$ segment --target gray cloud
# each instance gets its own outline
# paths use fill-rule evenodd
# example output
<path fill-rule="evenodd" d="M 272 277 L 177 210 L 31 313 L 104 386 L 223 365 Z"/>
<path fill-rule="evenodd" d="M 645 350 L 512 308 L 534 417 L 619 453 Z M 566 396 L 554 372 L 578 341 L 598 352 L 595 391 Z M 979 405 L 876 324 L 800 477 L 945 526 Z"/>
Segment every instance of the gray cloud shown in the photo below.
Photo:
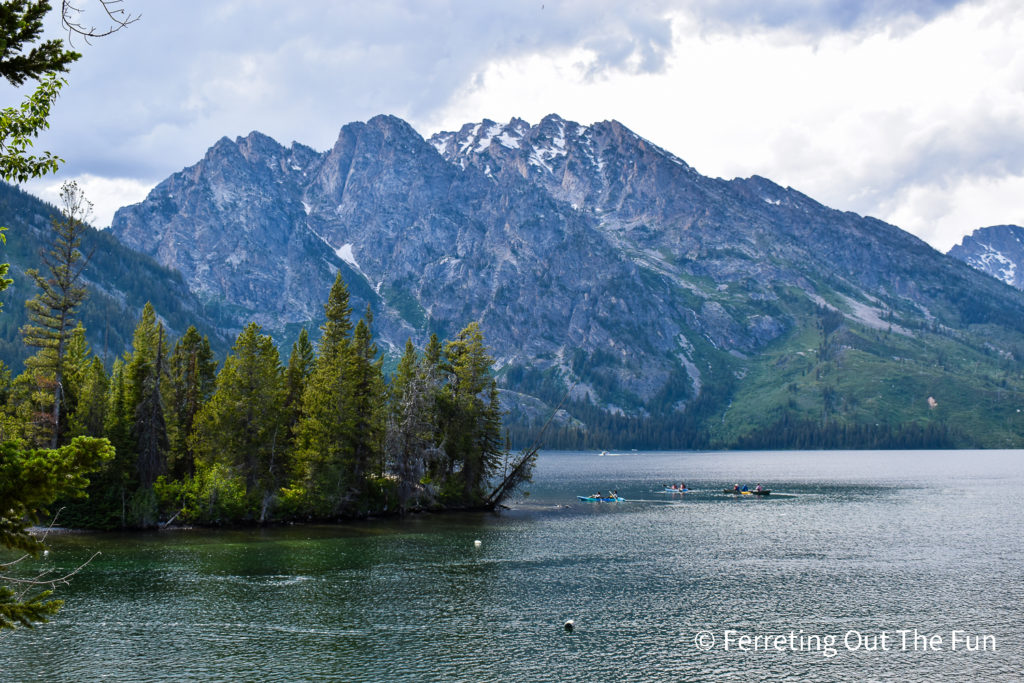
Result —
<path fill-rule="evenodd" d="M 928 186 L 950 190 L 966 179 L 991 180 L 1024 175 L 1024 122 L 1009 113 L 977 112 L 970 117 L 969 124 L 952 121 L 940 126 L 898 148 L 891 150 L 889 156 L 881 156 L 870 166 L 844 182 L 847 187 L 860 189 L 855 208 L 866 213 L 878 206 L 895 201 L 906 188 Z"/>
<path fill-rule="evenodd" d="M 697 3 L 696 14 L 705 26 L 717 30 L 731 32 L 747 28 L 789 29 L 813 36 L 820 36 L 832 33 L 877 29 L 881 27 L 903 24 L 910 26 L 931 20 L 969 0 L 761 0 L 711 0 Z"/>
<path fill-rule="evenodd" d="M 74 67 L 43 143 L 69 160 L 65 172 L 159 177 L 192 161 L 221 135 L 239 135 L 255 128 L 285 141 L 296 139 L 322 148 L 331 144 L 341 124 L 383 112 L 415 119 L 439 109 L 490 60 L 580 46 L 595 51 L 594 70 L 656 71 L 662 69 L 672 41 L 668 2 L 640 2 L 626 8 L 610 0 L 543 0 L 532 2 L 486 2 L 449 0 L 397 0 L 368 3 L 282 3 L 266 1 L 224 2 L 147 3 L 142 9 L 142 20 L 117 34 L 79 47 L 86 55 Z"/>
<path fill-rule="evenodd" d="M 591 50 L 590 77 L 617 70 L 634 74 L 663 70 L 672 45 L 671 12 L 684 12 L 714 31 L 786 26 L 815 31 L 847 30 L 870 22 L 908 16 L 928 18 L 957 4 L 951 0 L 886 1 L 754 0 L 699 1 L 645 0 L 545 0 L 480 2 L 476 0 L 387 0 L 369 3 L 281 3 L 268 0 L 180 0 L 170 4 L 127 0 L 142 13 L 142 19 L 116 35 L 79 46 L 86 55 L 74 67 L 43 144 L 69 160 L 65 172 L 156 179 L 197 159 L 218 137 L 246 134 L 255 128 L 286 142 L 294 138 L 322 149 L 331 144 L 341 124 L 386 112 L 421 121 L 440 109 L 491 60 L 579 47 Z"/>

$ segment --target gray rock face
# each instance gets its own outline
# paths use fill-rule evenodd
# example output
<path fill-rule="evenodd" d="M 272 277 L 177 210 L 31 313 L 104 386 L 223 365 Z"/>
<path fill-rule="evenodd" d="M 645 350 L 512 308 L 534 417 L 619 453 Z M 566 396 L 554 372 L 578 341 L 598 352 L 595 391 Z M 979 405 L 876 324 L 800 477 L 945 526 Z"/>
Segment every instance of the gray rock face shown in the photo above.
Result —
<path fill-rule="evenodd" d="M 142 203 L 118 210 L 111 229 L 126 244 L 181 272 L 194 293 L 235 309 L 239 326 L 253 319 L 285 341 L 301 325 L 316 328 L 335 272 L 341 270 L 353 294 L 355 311 L 373 307 L 377 337 L 396 349 L 410 336 L 420 345 L 432 331 L 448 337 L 474 319 L 482 323 L 507 395 L 537 396 L 552 404 L 571 386 L 572 396 L 614 413 L 646 414 L 682 410 L 718 379 L 735 377 L 729 359 L 754 357 L 789 335 L 820 307 L 839 309 L 852 322 L 904 331 L 926 323 L 958 325 L 966 302 L 945 292 L 949 286 L 986 290 L 981 277 L 892 225 L 827 208 L 803 195 L 759 177 L 728 181 L 702 176 L 685 162 L 613 121 L 584 126 L 551 115 L 533 126 L 517 118 L 504 125 L 485 120 L 423 140 L 405 121 L 385 115 L 343 127 L 333 148 L 322 154 L 296 143 L 287 148 L 260 134 L 217 142 L 200 162 L 166 179 Z M 1005 301 L 991 304 L 1003 315 L 1024 305 Z"/>
<path fill-rule="evenodd" d="M 1019 289 L 1024 289 L 1024 228 L 1014 225 L 999 225 L 976 229 L 971 235 L 965 236 L 960 244 L 952 247 L 948 255 L 962 261 L 974 268 Z"/>

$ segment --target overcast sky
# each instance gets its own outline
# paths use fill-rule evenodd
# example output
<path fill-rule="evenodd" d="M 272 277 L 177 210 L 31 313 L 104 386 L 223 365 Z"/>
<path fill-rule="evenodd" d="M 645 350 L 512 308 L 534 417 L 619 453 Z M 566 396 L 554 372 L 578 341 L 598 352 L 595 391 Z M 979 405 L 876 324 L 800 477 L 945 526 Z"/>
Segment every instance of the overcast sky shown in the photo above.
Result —
<path fill-rule="evenodd" d="M 112 36 L 76 46 L 85 56 L 73 66 L 45 137 L 36 145 L 67 159 L 61 172 L 27 188 L 51 201 L 62 179 L 77 178 L 95 205 L 95 225 L 107 226 L 116 207 L 140 201 L 157 182 L 199 160 L 215 140 L 259 130 L 286 144 L 296 140 L 321 150 L 331 147 L 342 125 L 386 112 L 407 119 L 424 137 L 486 118 L 504 122 L 517 115 L 534 124 L 550 112 L 584 124 L 612 118 L 687 161 L 703 174 L 728 178 L 758 174 L 795 188 L 828 205 L 888 220 L 944 251 L 979 226 L 1024 222 L 1024 4 L 1016 0 L 967 1 L 943 0 L 376 0 L 369 2 L 254 0 L 125 0 L 122 6 L 142 19 Z M 15 104 L 28 90 L 4 89 L 4 104 Z"/>

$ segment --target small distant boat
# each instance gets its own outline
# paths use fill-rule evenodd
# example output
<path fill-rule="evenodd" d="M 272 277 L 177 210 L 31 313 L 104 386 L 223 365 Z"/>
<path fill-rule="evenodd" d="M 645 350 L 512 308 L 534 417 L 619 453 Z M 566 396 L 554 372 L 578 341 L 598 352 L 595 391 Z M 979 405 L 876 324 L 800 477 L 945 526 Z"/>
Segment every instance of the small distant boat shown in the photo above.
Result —
<path fill-rule="evenodd" d="M 755 490 L 751 490 L 737 491 L 733 489 L 724 489 L 723 492 L 727 494 L 740 495 L 751 495 L 766 496 L 771 494 L 771 490 L 763 489 L 759 491 Z"/>
<path fill-rule="evenodd" d="M 664 487 L 662 493 L 685 493 L 693 491 L 688 488 L 682 488 Z"/>
<path fill-rule="evenodd" d="M 602 451 L 597 455 L 600 457 L 609 455 L 608 451 Z"/>
<path fill-rule="evenodd" d="M 576 496 L 580 501 L 587 502 L 625 502 L 625 499 L 620 497 L 599 497 L 601 498 L 590 496 Z"/>

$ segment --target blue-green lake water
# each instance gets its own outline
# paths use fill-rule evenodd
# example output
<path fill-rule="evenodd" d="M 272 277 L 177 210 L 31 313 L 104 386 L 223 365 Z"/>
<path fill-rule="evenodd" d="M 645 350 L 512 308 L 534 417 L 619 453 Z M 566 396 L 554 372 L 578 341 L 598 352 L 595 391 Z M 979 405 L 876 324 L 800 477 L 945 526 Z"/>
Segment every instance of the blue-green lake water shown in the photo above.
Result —
<path fill-rule="evenodd" d="M 0 680 L 171 680 L 508 681 L 859 680 L 1021 680 L 1024 674 L 1024 453 L 1017 451 L 943 451 L 937 452 L 640 453 L 601 457 L 594 453 L 542 453 L 529 495 L 501 514 L 448 514 L 330 526 L 232 530 L 183 530 L 144 534 L 71 534 L 51 537 L 47 564 L 69 569 L 101 551 L 59 594 L 66 606 L 50 624 L 0 637 Z M 771 488 L 770 498 L 734 497 L 721 491 L 736 482 Z M 617 489 L 627 503 L 580 503 L 575 495 Z M 685 495 L 661 494 L 661 484 L 683 480 L 695 491 Z M 577 627 L 570 635 L 562 627 L 569 618 Z"/>

